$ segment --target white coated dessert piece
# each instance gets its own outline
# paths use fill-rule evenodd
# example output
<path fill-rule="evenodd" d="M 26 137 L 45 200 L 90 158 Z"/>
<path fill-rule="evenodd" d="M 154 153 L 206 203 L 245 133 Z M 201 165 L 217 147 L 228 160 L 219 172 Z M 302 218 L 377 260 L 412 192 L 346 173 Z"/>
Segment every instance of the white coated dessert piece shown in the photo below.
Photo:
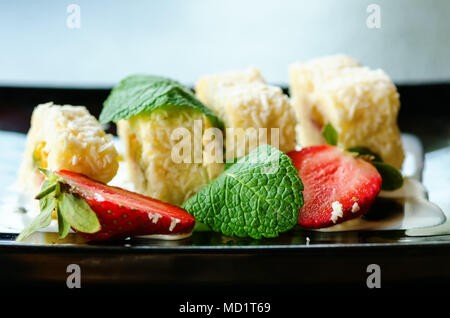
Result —
<path fill-rule="evenodd" d="M 106 134 L 96 118 L 90 114 L 84 106 L 74 106 L 68 105 L 60 106 L 49 103 L 39 105 L 34 109 L 31 120 L 31 126 L 27 136 L 26 148 L 19 174 L 19 183 L 24 190 L 36 193 L 39 189 L 43 178 L 38 168 L 45 168 L 53 171 L 63 169 L 83 174 L 98 181 L 106 183 L 114 177 L 118 169 L 118 155 L 114 145 L 112 135 Z"/>
<path fill-rule="evenodd" d="M 200 156 L 202 150 L 212 142 L 205 137 L 205 131 L 213 126 L 206 115 L 198 111 L 184 110 L 174 111 L 156 110 L 149 115 L 145 114 L 134 116 L 128 119 L 120 119 L 117 124 L 119 135 L 124 144 L 126 161 L 129 171 L 131 180 L 137 192 L 174 205 L 180 205 L 217 177 L 223 170 L 222 157 L 220 162 L 209 160 L 205 157 L 196 162 L 194 155 L 195 150 L 193 145 L 192 151 L 187 160 L 180 162 L 175 161 L 173 157 L 173 151 L 180 140 L 173 136 L 174 131 L 181 128 L 189 132 L 190 136 L 195 137 L 195 122 L 200 123 L 200 128 L 203 133 L 200 146 Z M 193 144 L 192 139 L 188 141 Z"/>
<path fill-rule="evenodd" d="M 384 161 L 400 169 L 404 159 L 404 153 L 401 141 L 400 132 L 397 125 L 397 118 L 400 106 L 399 97 L 396 87 L 386 73 L 382 69 L 373 70 L 362 66 L 355 60 L 349 57 L 340 55 L 316 59 L 305 63 L 295 63 L 289 68 L 291 101 L 300 125 L 297 130 L 299 143 L 302 147 L 326 143 L 321 134 L 323 126 L 330 122 L 339 133 L 338 146 L 345 148 L 357 146 L 364 146 L 379 154 Z"/>
<path fill-rule="evenodd" d="M 259 70 L 252 68 L 245 70 L 232 71 L 219 74 L 202 76 L 195 87 L 197 98 L 215 112 L 224 122 L 226 127 L 225 142 L 227 155 L 227 159 L 239 157 L 247 154 L 258 145 L 267 143 L 277 147 L 282 151 L 287 152 L 295 149 L 295 115 L 290 105 L 288 97 L 284 94 L 280 88 L 266 84 Z M 230 128 L 232 128 L 236 140 L 245 138 L 245 143 L 230 145 Z"/>

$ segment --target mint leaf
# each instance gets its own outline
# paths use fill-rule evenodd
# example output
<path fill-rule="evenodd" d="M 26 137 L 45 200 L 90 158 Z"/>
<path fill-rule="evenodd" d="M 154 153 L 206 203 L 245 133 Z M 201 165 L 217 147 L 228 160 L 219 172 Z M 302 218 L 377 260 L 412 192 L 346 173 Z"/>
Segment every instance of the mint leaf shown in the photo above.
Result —
<path fill-rule="evenodd" d="M 228 159 L 226 161 L 224 164 L 224 170 L 227 170 L 228 169 L 240 160 L 243 157 L 238 157 L 240 158 L 233 158 L 232 160 Z"/>
<path fill-rule="evenodd" d="M 85 233 L 93 233 L 98 232 L 101 228 L 99 221 L 96 215 L 85 200 L 75 195 L 70 193 L 65 192 L 61 194 L 61 199 L 58 204 L 58 210 L 61 214 L 65 222 L 71 225 L 70 226 L 79 231 Z"/>
<path fill-rule="evenodd" d="M 38 230 L 45 227 L 50 226 L 52 213 L 56 207 L 56 203 L 54 199 L 48 197 L 44 197 L 44 198 L 40 200 L 40 212 L 36 218 L 24 229 L 16 239 L 16 241 L 22 241 L 28 237 L 33 233 Z"/>
<path fill-rule="evenodd" d="M 46 196 L 55 191 L 55 190 L 59 185 L 60 180 L 61 182 L 61 178 L 53 174 L 48 170 L 47 169 L 39 168 L 40 172 L 45 175 L 45 179 L 41 186 L 41 191 L 35 197 L 35 199 L 40 199 Z"/>
<path fill-rule="evenodd" d="M 351 147 L 346 149 L 346 151 L 351 152 L 356 154 L 356 156 L 361 157 L 369 158 L 370 160 L 368 161 L 375 161 L 382 162 L 382 160 L 380 156 L 376 153 L 372 151 L 368 148 L 363 146 L 357 146 L 355 147 Z"/>
<path fill-rule="evenodd" d="M 38 168 L 38 170 L 48 178 L 51 178 L 49 177 L 54 176 L 51 172 L 50 170 L 43 168 Z"/>
<path fill-rule="evenodd" d="M 229 169 L 233 164 L 234 166 L 234 162 L 226 162 L 224 165 L 224 170 L 225 170 Z"/>
<path fill-rule="evenodd" d="M 269 145 L 259 147 L 230 167 L 222 174 L 185 203 L 183 207 L 199 221 L 206 224 L 213 230 L 229 236 L 234 235 L 241 237 L 251 237 L 257 239 L 264 237 L 276 237 L 279 233 L 287 231 L 294 227 L 297 223 L 300 209 L 303 204 L 302 190 L 303 186 L 297 170 L 288 156 Z"/>
<path fill-rule="evenodd" d="M 206 223 L 199 222 L 196 220 L 193 230 L 195 232 L 206 232 L 211 231 L 211 230 L 208 225 L 204 224 Z"/>
<path fill-rule="evenodd" d="M 58 218 L 58 226 L 59 238 L 61 239 L 65 238 L 68 234 L 70 229 L 70 225 L 69 223 L 65 221 L 64 217 L 61 214 L 61 210 L 60 203 L 59 201 L 57 210 Z"/>
<path fill-rule="evenodd" d="M 322 130 L 322 135 L 327 143 L 327 144 L 331 145 L 336 146 L 338 142 L 338 134 L 336 130 L 331 124 L 332 123 L 327 123 Z"/>
<path fill-rule="evenodd" d="M 102 111 L 99 118 L 100 123 L 104 124 L 111 121 L 116 122 L 120 119 L 127 119 L 133 116 L 143 113 L 149 114 L 155 110 L 160 108 L 174 110 L 188 108 L 204 113 L 215 127 L 223 128 L 223 124 L 214 113 L 200 102 L 190 90 L 176 81 L 163 77 L 148 75 L 132 75 L 122 80 L 112 91 L 104 103 Z"/>
<path fill-rule="evenodd" d="M 55 191 L 55 190 L 57 186 L 58 182 L 49 183 L 47 180 L 43 182 L 42 188 L 43 190 L 35 196 L 35 199 L 40 199 Z"/>
<path fill-rule="evenodd" d="M 47 177 L 42 184 L 41 191 L 35 198 L 39 199 L 41 213 L 22 231 L 16 240 L 21 241 L 37 230 L 49 226 L 52 214 L 56 207 L 58 219 L 58 230 L 60 239 L 65 238 L 68 234 L 71 227 L 81 232 L 88 233 L 94 233 L 100 230 L 101 228 L 97 215 L 93 212 L 88 203 L 83 199 L 69 192 L 67 186 L 64 186 L 64 180 L 45 169 L 40 169 L 43 174 Z"/>
<path fill-rule="evenodd" d="M 346 151 L 351 152 L 356 154 L 356 156 L 368 161 L 373 164 L 380 174 L 382 179 L 381 189 L 390 191 L 395 190 L 399 188 L 403 185 L 403 177 L 400 171 L 393 167 L 385 163 L 383 163 L 381 157 L 376 153 L 372 151 L 368 148 L 363 146 L 356 146 L 345 149 Z M 338 142 L 338 134 L 334 127 L 328 122 L 322 130 L 322 135 L 325 139 L 327 143 L 331 145 L 336 146 Z"/>
<path fill-rule="evenodd" d="M 401 173 L 395 168 L 385 163 L 381 162 L 374 161 L 372 163 L 381 175 L 382 181 L 381 189 L 390 191 L 395 190 L 399 188 L 403 185 L 403 177 Z"/>
<path fill-rule="evenodd" d="M 383 163 L 381 157 L 376 153 L 370 150 L 369 148 L 361 146 L 356 146 L 345 150 L 356 154 L 356 156 L 370 162 L 377 170 L 381 174 L 382 182 L 381 189 L 389 191 L 395 190 L 399 188 L 403 185 L 404 180 L 402 175 L 400 171 L 393 167 L 385 163 Z"/>

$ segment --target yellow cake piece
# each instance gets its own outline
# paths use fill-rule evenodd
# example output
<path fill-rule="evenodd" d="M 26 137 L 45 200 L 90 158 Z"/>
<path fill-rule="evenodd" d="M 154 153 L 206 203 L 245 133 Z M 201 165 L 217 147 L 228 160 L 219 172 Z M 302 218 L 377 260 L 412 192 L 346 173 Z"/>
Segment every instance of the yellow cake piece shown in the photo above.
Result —
<path fill-rule="evenodd" d="M 280 88 L 266 84 L 259 70 L 252 68 L 242 71 L 233 71 L 212 75 L 206 75 L 199 79 L 195 88 L 196 97 L 216 113 L 225 124 L 226 129 L 225 140 L 227 160 L 246 155 L 258 145 L 268 143 L 285 152 L 295 149 L 295 116 L 290 105 L 288 97 L 284 94 Z M 230 141 L 231 137 L 235 140 L 234 144 Z"/>
<path fill-rule="evenodd" d="M 345 148 L 357 146 L 364 146 L 379 154 L 383 160 L 397 168 L 401 168 L 404 158 L 400 132 L 397 125 L 397 118 L 400 106 L 399 97 L 396 87 L 386 73 L 382 69 L 373 70 L 362 66 L 352 58 L 340 55 L 316 59 L 306 63 L 296 63 L 291 66 L 289 71 L 290 79 L 290 91 L 292 104 L 299 122 L 298 139 L 302 147 L 325 143 L 321 133 L 322 129 L 327 122 L 331 123 L 339 133 L 338 146 Z"/>
<path fill-rule="evenodd" d="M 139 193 L 176 205 L 180 205 L 223 172 L 222 152 L 220 156 L 220 162 L 210 160 L 205 156 L 196 160 L 194 151 L 195 143 L 193 139 L 188 140 L 192 146 L 192 151 L 188 159 L 181 162 L 174 160 L 174 150 L 180 142 L 180 138 L 174 138 L 174 129 L 185 129 L 194 139 L 196 122 L 200 124 L 201 137 L 199 149 L 201 153 L 204 147 L 212 141 L 204 137 L 205 131 L 212 126 L 208 118 L 201 112 L 187 109 L 175 111 L 168 111 L 160 109 L 154 111 L 150 114 L 143 114 L 132 117 L 126 120 L 122 119 L 117 122 L 118 133 L 125 146 L 125 158 L 128 165 L 131 180 Z"/>
<path fill-rule="evenodd" d="M 112 135 L 106 134 L 94 116 L 92 116 L 84 106 L 73 106 L 67 105 L 61 106 L 48 103 L 39 105 L 34 109 L 31 120 L 31 126 L 27 136 L 26 148 L 19 174 L 19 181 L 24 190 L 35 193 L 39 191 L 42 175 L 37 168 L 45 168 L 53 171 L 63 169 L 83 174 L 93 179 L 106 183 L 114 177 L 118 169 L 117 152 L 114 146 Z"/>

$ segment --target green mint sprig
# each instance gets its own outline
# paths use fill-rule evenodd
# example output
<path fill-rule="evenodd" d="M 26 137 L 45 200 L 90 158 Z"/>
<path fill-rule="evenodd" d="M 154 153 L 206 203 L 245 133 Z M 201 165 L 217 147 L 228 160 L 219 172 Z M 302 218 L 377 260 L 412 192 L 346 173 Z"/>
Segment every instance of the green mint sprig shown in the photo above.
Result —
<path fill-rule="evenodd" d="M 299 212 L 303 204 L 303 185 L 296 169 L 287 155 L 269 145 L 264 145 L 257 148 L 248 155 L 241 158 L 227 169 L 216 179 L 184 203 L 183 207 L 200 222 L 204 223 L 214 231 L 230 236 L 249 237 L 257 239 L 264 237 L 276 237 L 280 233 L 290 230 L 297 224 Z"/>
<path fill-rule="evenodd" d="M 376 153 L 370 150 L 369 148 L 361 146 L 356 146 L 358 147 L 351 147 L 346 149 L 346 151 L 353 153 L 357 156 L 365 159 L 368 161 L 382 162 L 382 160 L 380 156 Z"/>
<path fill-rule="evenodd" d="M 331 123 L 328 123 L 323 127 L 322 131 L 322 135 L 327 143 L 327 144 L 335 146 L 337 146 L 338 142 L 338 133 Z"/>
<path fill-rule="evenodd" d="M 45 169 L 39 169 L 46 177 L 41 187 L 41 192 L 34 198 L 39 199 L 40 212 L 37 216 L 20 234 L 15 240 L 20 242 L 24 240 L 33 233 L 40 229 L 50 225 L 52 217 L 52 213 L 56 210 L 57 214 L 59 238 L 62 239 L 67 236 L 71 227 L 81 232 L 88 233 L 94 233 L 100 230 L 101 226 L 97 217 L 85 200 L 69 192 L 68 188 L 63 179 L 53 174 L 49 171 Z"/>
<path fill-rule="evenodd" d="M 381 190 L 392 191 L 402 187 L 403 183 L 404 183 L 404 179 L 401 173 L 394 167 L 382 162 L 378 161 L 372 161 L 372 163 L 381 175 L 382 180 Z"/>
<path fill-rule="evenodd" d="M 124 79 L 113 89 L 108 97 L 105 101 L 99 119 L 100 123 L 104 124 L 111 121 L 116 122 L 121 119 L 127 119 L 131 117 L 142 113 L 149 114 L 158 109 L 190 109 L 204 113 L 211 122 L 213 126 L 223 129 L 223 123 L 211 110 L 201 103 L 189 89 L 178 82 L 168 78 L 150 75 L 132 75 Z"/>

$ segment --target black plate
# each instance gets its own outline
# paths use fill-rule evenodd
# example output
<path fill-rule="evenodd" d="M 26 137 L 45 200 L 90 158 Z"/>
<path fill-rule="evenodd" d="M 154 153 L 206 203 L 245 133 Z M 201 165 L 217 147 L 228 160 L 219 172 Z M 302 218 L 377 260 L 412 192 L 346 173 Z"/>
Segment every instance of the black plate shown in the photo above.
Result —
<path fill-rule="evenodd" d="M 78 264 L 82 270 L 82 279 L 84 286 L 103 286 L 112 284 L 122 286 L 146 287 L 151 286 L 163 291 L 187 288 L 192 292 L 207 289 L 211 291 L 227 289 L 256 292 L 272 291 L 274 287 L 293 288 L 300 285 L 319 286 L 347 286 L 366 287 L 367 269 L 370 264 L 377 264 L 381 268 L 383 286 L 394 286 L 408 284 L 448 284 L 450 279 L 450 236 L 408 237 L 404 231 L 391 231 L 327 233 L 295 230 L 282 235 L 277 239 L 259 241 L 226 237 L 216 233 L 200 232 L 194 233 L 192 237 L 181 241 L 154 241 L 146 239 L 138 239 L 98 244 L 66 244 L 48 245 L 51 241 L 56 239 L 56 234 L 36 233 L 33 244 L 17 244 L 13 242 L 15 235 L 7 234 L 0 235 L 1 281 L 24 285 L 37 284 L 53 284 L 63 288 L 68 275 L 66 269 L 69 264 Z M 80 239 L 74 234 L 70 234 L 68 241 Z"/>
<path fill-rule="evenodd" d="M 232 238 L 209 232 L 194 233 L 192 237 L 178 241 L 160 241 L 136 238 L 131 240 L 98 244 L 72 244 L 74 240 L 79 240 L 78 236 L 70 235 L 65 244 L 51 244 L 55 239 L 54 234 L 36 233 L 31 239 L 34 243 L 20 244 L 14 243 L 15 235 L 6 233 L 0 234 L 0 281 L 7 284 L 52 284 L 64 287 L 67 276 L 66 268 L 70 264 L 79 264 L 82 269 L 82 283 L 95 286 L 114 284 L 130 286 L 150 286 L 161 289 L 186 287 L 222 289 L 230 287 L 263 291 L 279 286 L 318 285 L 341 285 L 366 287 L 367 265 L 378 264 L 382 271 L 384 286 L 403 284 L 448 284 L 450 280 L 450 235 L 409 237 L 404 231 L 366 231 L 327 233 L 295 229 L 275 239 L 256 240 Z M 422 140 L 426 152 L 448 145 L 450 134 L 450 124 L 447 106 L 450 89 L 450 84 L 412 85 L 399 86 L 403 106 L 399 119 L 400 127 L 403 131 L 415 134 Z M 18 88 L 0 88 L 0 128 L 26 132 L 33 105 L 51 100 L 60 103 L 85 104 L 96 115 L 109 90 Z M 427 112 L 423 113 L 423 104 L 427 101 Z M 449 186 L 444 179 L 443 186 Z"/>

